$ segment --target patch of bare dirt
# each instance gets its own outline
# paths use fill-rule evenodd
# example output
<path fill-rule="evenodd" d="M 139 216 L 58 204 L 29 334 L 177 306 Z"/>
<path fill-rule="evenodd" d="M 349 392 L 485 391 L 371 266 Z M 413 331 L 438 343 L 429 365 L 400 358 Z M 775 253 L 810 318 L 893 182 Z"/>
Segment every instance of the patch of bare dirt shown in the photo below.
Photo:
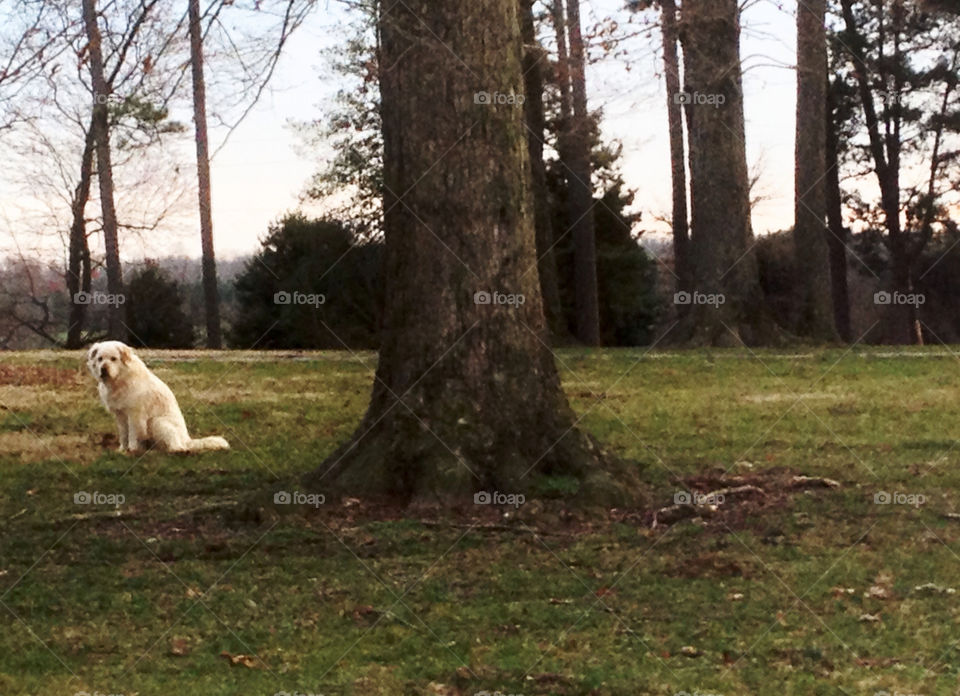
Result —
<path fill-rule="evenodd" d="M 648 513 L 647 522 L 654 528 L 667 526 L 683 520 L 697 520 L 706 526 L 731 529 L 742 529 L 753 525 L 767 513 L 780 512 L 789 507 L 793 497 L 806 491 L 823 491 L 839 488 L 842 484 L 832 479 L 806 475 L 784 467 L 776 467 L 747 474 L 728 474 L 720 468 L 675 480 L 680 498 L 675 496 L 673 503 Z"/>

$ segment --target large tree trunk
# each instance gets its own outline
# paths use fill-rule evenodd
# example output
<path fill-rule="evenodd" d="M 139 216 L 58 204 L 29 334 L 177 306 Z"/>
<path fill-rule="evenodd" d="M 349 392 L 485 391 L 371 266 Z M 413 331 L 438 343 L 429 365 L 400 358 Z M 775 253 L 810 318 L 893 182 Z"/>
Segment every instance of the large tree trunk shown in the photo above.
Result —
<path fill-rule="evenodd" d="M 89 66 L 94 97 L 91 126 L 95 144 L 96 159 L 105 250 L 108 293 L 117 297 L 123 296 L 122 271 L 119 254 L 118 227 L 115 208 L 111 158 L 108 106 L 110 91 L 104 76 L 104 67 L 96 7 L 96 0 L 82 0 L 83 16 L 88 44 Z M 124 322 L 124 303 L 119 302 L 109 305 L 108 320 L 108 334 L 113 339 L 126 340 L 127 332 Z"/>
<path fill-rule="evenodd" d="M 842 202 L 839 173 L 839 136 L 835 113 L 835 91 L 827 76 L 826 149 L 827 169 L 825 195 L 828 221 L 827 238 L 830 260 L 830 269 L 831 291 L 835 325 L 841 339 L 848 343 L 853 340 L 850 310 L 848 282 L 847 231 L 843 223 Z"/>
<path fill-rule="evenodd" d="M 537 40 L 533 12 L 533 0 L 520 0 L 521 37 L 524 45 L 523 70 L 526 97 L 524 104 L 532 184 L 536 238 L 537 265 L 547 324 L 553 336 L 566 336 L 568 332 L 561 303 L 556 258 L 553 250 L 554 236 L 549 204 L 545 162 L 543 157 L 545 121 L 543 98 L 545 53 Z"/>
<path fill-rule="evenodd" d="M 691 284 L 689 261 L 689 231 L 687 195 L 686 148 L 684 141 L 681 98 L 681 86 L 678 47 L 679 35 L 677 21 L 677 9 L 674 0 L 661 0 L 662 20 L 662 33 L 670 146 L 672 193 L 672 229 L 675 271 L 678 291 L 689 291 Z M 681 310 L 686 306 L 680 305 Z"/>
<path fill-rule="evenodd" d="M 189 26 L 196 150 L 200 226 L 202 254 L 202 272 L 206 325 L 206 347 L 218 350 L 222 345 L 217 277 L 212 225 L 211 202 L 211 190 L 203 65 L 203 42 L 199 0 L 189 0 Z"/>
<path fill-rule="evenodd" d="M 529 493 L 538 478 L 546 474 L 576 476 L 585 482 L 580 495 L 606 498 L 623 492 L 599 466 L 604 459 L 593 441 L 576 429 L 549 350 L 538 280 L 529 270 L 537 264 L 522 108 L 505 100 L 483 99 L 479 93 L 520 94 L 523 89 L 517 0 L 435 3 L 430 0 L 385 0 L 380 7 L 381 81 L 385 193 L 385 303 L 379 360 L 370 406 L 356 433 L 304 481 L 314 489 L 456 504 L 482 489 Z M 457 60 L 444 47 L 456 46 Z"/>
<path fill-rule="evenodd" d="M 82 347 L 82 334 L 85 322 L 87 302 L 81 298 L 89 295 L 91 288 L 90 254 L 86 230 L 85 210 L 90 194 L 93 165 L 94 148 L 93 124 L 88 125 L 81 161 L 79 179 L 71 204 L 72 221 L 69 239 L 68 267 L 66 275 L 66 284 L 70 302 L 69 321 L 65 348 L 76 349 Z"/>
<path fill-rule="evenodd" d="M 765 326 L 756 260 L 752 250 L 753 237 L 751 228 L 748 171 L 746 159 L 741 67 L 739 53 L 740 24 L 737 0 L 684 0 L 682 16 L 682 42 L 684 50 L 686 113 L 688 127 L 691 192 L 692 231 L 690 242 L 693 289 L 689 296 L 690 306 L 677 333 L 680 339 L 698 345 L 731 345 L 739 342 L 758 343 L 771 339 L 772 328 Z"/>
<path fill-rule="evenodd" d="M 797 6 L 797 85 L 795 163 L 795 215 L 794 238 L 798 285 L 798 334 L 819 341 L 833 341 L 837 338 L 831 308 L 829 252 L 826 236 L 826 84 L 824 78 L 827 69 L 826 20 L 826 0 L 806 0 Z"/>
<path fill-rule="evenodd" d="M 569 197 L 568 215 L 574 243 L 574 277 L 576 308 L 577 338 L 586 345 L 600 345 L 599 307 L 596 248 L 591 158 L 591 132 L 586 93 L 584 48 L 581 34 L 579 0 L 567 0 L 567 27 L 569 39 L 569 71 L 572 101 L 572 115 L 567 142 L 567 178 Z"/>

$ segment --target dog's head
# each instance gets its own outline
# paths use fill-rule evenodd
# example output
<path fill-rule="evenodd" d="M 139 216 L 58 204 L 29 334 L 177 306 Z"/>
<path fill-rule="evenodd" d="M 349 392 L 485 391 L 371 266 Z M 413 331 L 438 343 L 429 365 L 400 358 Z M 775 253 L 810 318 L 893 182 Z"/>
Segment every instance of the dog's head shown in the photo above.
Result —
<path fill-rule="evenodd" d="M 115 380 L 125 368 L 129 366 L 134 357 L 132 350 L 129 346 L 119 341 L 104 341 L 92 345 L 88 351 L 87 360 L 88 371 L 99 381 L 108 382 Z"/>

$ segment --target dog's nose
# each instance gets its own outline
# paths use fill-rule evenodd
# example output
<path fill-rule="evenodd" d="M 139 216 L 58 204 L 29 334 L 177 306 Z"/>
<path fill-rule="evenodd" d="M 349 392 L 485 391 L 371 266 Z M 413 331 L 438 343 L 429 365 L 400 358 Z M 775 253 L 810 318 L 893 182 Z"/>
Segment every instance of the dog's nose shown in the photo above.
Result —
<path fill-rule="evenodd" d="M 102 378 L 106 378 L 110 375 L 106 366 L 103 366 L 100 370 L 101 379 Z"/>

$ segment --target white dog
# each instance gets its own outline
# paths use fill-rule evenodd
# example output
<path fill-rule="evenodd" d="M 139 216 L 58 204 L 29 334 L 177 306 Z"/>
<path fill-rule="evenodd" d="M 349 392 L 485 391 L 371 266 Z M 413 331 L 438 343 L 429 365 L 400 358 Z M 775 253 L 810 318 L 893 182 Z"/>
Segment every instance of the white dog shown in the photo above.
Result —
<path fill-rule="evenodd" d="M 189 435 L 184 419 L 174 395 L 168 386 L 146 367 L 142 360 L 136 356 L 130 347 L 119 341 L 106 341 L 91 345 L 87 357 L 87 368 L 98 381 L 98 390 L 103 406 L 116 417 L 121 451 L 135 451 L 153 447 L 162 451 L 179 453 L 229 449 L 229 444 L 223 437 L 215 436 L 193 439 Z"/>

